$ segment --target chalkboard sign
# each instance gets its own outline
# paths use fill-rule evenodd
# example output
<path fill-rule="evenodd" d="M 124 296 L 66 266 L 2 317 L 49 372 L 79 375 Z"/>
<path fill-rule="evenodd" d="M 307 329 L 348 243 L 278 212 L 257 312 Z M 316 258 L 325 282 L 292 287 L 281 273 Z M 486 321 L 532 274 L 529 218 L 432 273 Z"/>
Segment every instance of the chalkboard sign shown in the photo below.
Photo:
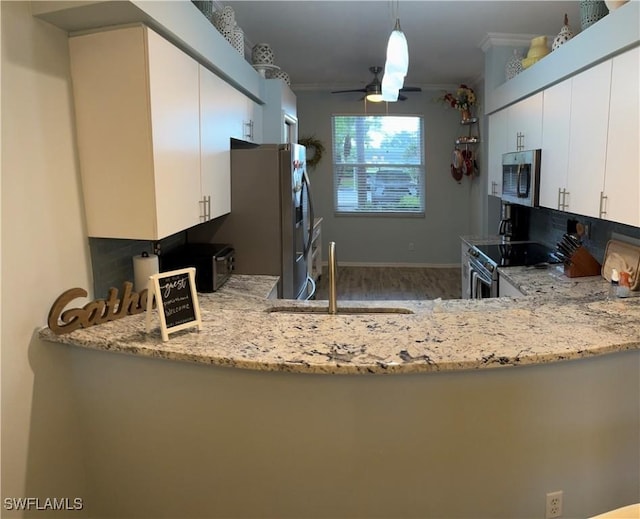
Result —
<path fill-rule="evenodd" d="M 195 268 L 191 267 L 152 275 L 149 282 L 149 294 L 147 302 L 147 331 L 150 332 L 151 322 L 151 306 L 154 294 L 160 318 L 162 339 L 167 342 L 169 333 L 195 326 L 201 329 L 201 319 L 195 284 Z"/>

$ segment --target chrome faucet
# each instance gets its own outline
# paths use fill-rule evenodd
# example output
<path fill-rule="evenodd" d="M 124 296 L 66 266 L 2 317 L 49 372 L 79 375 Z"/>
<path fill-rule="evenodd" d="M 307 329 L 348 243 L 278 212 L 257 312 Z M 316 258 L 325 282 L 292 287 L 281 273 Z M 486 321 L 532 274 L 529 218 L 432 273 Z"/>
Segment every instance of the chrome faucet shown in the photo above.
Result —
<path fill-rule="evenodd" d="M 328 263 L 328 275 L 329 291 L 328 314 L 337 314 L 337 265 L 335 253 L 335 242 L 329 242 Z"/>

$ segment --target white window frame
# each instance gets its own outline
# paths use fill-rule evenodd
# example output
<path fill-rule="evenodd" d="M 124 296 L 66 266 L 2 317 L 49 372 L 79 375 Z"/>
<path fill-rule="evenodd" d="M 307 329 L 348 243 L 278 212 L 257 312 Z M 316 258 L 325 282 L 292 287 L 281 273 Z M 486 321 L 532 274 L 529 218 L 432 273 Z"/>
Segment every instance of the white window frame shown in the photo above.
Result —
<path fill-rule="evenodd" d="M 337 216 L 378 216 L 425 217 L 425 188 L 426 182 L 425 173 L 424 116 L 417 114 L 333 114 L 331 120 L 333 187 L 334 211 Z M 341 117 L 368 118 L 413 118 L 419 121 L 419 135 L 417 141 L 417 156 L 413 155 L 413 160 L 402 163 L 398 161 L 385 162 L 378 157 L 384 154 L 384 148 L 380 149 L 379 155 L 371 160 L 358 160 L 354 153 L 359 154 L 361 159 L 372 158 L 372 147 L 367 147 L 366 138 L 362 141 L 360 150 L 353 150 L 357 145 L 356 136 L 338 138 L 344 142 L 336 142 L 336 121 Z M 395 172 L 400 176 L 412 177 L 405 183 L 395 181 Z M 379 173 L 384 173 L 379 182 L 377 178 Z M 347 150 L 347 140 L 352 143 Z"/>

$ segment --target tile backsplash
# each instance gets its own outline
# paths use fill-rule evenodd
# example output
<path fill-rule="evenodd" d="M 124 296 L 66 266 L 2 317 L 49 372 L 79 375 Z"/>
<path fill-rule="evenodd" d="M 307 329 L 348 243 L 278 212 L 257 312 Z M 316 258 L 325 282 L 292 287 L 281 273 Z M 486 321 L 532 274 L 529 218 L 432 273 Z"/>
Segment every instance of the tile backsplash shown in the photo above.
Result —
<path fill-rule="evenodd" d="M 640 239 L 640 227 L 635 227 L 599 219 L 582 216 L 545 208 L 531 208 L 529 215 L 529 239 L 543 243 L 555 249 L 557 243 L 567 231 L 568 220 L 576 220 L 584 225 L 589 226 L 589 237 L 583 239 L 583 246 L 602 264 L 607 244 L 614 233 L 637 239 Z"/>
<path fill-rule="evenodd" d="M 151 253 L 158 248 L 165 253 L 187 241 L 186 231 L 168 237 L 158 242 L 139 240 L 109 239 L 103 238 L 89 238 L 94 284 L 94 298 L 106 297 L 110 287 L 121 289 L 123 281 L 134 281 L 132 257 L 145 251 Z M 590 227 L 589 237 L 583 240 L 584 245 L 597 260 L 602 263 L 607 243 L 614 233 L 623 235 L 640 240 L 640 228 L 553 210 L 545 208 L 526 208 L 529 212 L 529 239 L 543 243 L 555 249 L 557 243 L 567 231 L 567 221 L 572 219 Z M 196 236 L 194 241 L 208 241 L 215 222 L 193 228 L 201 234 Z M 491 229 L 497 229 L 497 220 Z"/>
<path fill-rule="evenodd" d="M 145 240 L 113 239 L 109 238 L 89 238 L 89 243 L 93 275 L 93 282 L 94 298 L 107 298 L 109 288 L 116 287 L 120 292 L 124 281 L 134 281 L 133 262 L 133 256 L 139 255 L 144 252 L 151 253 L 158 248 L 164 252 L 168 251 L 185 242 L 186 238 L 185 233 L 178 233 L 157 242 Z"/>

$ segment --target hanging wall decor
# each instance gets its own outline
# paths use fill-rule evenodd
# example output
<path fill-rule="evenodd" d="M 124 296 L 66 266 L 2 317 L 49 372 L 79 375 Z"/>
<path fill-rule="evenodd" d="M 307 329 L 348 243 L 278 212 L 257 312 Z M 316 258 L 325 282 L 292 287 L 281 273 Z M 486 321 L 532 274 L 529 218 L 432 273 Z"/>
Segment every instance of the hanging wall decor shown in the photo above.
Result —
<path fill-rule="evenodd" d="M 307 157 L 306 162 L 309 167 L 315 167 L 320 161 L 323 155 L 325 148 L 321 141 L 313 137 L 307 137 L 299 139 L 298 143 L 306 147 L 307 151 Z"/>
<path fill-rule="evenodd" d="M 470 120 L 473 118 L 471 111 L 476 102 L 476 96 L 473 89 L 462 83 L 454 93 L 447 92 L 436 100 L 444 103 L 444 104 L 461 112 L 462 122 Z"/>

